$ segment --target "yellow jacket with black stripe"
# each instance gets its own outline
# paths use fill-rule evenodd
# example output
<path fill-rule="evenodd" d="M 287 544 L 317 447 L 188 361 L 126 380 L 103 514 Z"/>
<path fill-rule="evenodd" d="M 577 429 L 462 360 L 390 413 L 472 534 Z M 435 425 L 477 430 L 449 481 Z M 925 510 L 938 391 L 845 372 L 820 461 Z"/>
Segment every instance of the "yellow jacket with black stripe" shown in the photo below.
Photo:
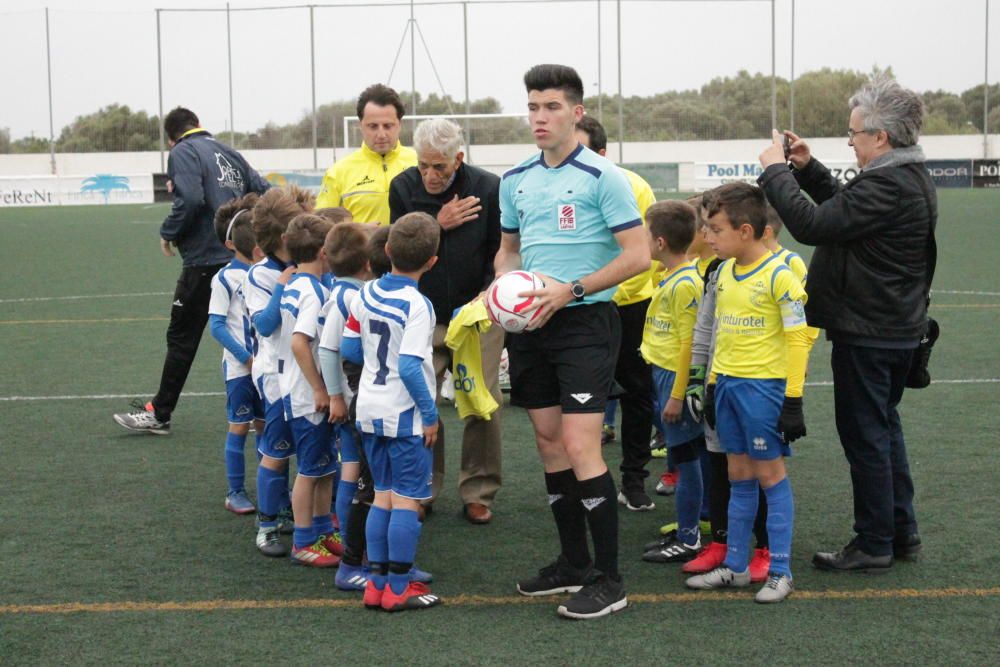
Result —
<path fill-rule="evenodd" d="M 396 175 L 417 164 L 416 151 L 397 142 L 396 146 L 384 156 L 371 150 L 366 144 L 329 168 L 324 176 L 322 186 L 316 201 L 316 208 L 343 207 L 351 211 L 354 221 L 363 223 L 378 222 L 387 226 L 390 221 L 388 197 L 390 183 Z"/>
<path fill-rule="evenodd" d="M 658 262 L 653 261 L 649 269 L 621 283 L 613 296 L 613 301 L 620 306 L 630 305 L 651 298 L 654 290 L 654 275 Z M 619 167 L 622 172 L 626 175 L 635 195 L 641 219 L 645 226 L 645 214 L 648 207 L 657 201 L 650 185 L 639 175 L 629 170 Z"/>

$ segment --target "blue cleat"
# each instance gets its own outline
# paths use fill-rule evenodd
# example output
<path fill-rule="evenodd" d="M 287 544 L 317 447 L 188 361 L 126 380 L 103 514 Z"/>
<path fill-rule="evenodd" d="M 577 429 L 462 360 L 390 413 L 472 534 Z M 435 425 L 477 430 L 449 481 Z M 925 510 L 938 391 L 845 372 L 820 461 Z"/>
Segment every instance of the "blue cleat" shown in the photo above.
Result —
<path fill-rule="evenodd" d="M 369 576 L 369 571 L 367 567 L 361 566 L 353 566 L 342 562 L 335 576 L 335 584 L 338 589 L 343 591 L 364 592 Z"/>
<path fill-rule="evenodd" d="M 409 578 L 411 582 L 427 584 L 432 582 L 434 578 L 432 574 L 422 570 L 414 565 L 409 572 Z"/>
<path fill-rule="evenodd" d="M 225 508 L 229 511 L 241 515 L 253 513 L 257 510 L 254 505 L 249 499 L 245 490 L 241 489 L 237 491 L 231 491 L 227 493 L 225 501 Z"/>

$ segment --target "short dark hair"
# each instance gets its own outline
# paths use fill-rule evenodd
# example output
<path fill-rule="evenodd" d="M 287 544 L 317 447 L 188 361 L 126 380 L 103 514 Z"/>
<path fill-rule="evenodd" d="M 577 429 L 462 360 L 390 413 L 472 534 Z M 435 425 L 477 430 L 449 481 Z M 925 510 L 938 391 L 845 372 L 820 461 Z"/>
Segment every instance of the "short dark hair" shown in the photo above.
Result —
<path fill-rule="evenodd" d="M 390 230 L 390 226 L 380 226 L 373 231 L 368 242 L 368 262 L 372 273 L 376 278 L 388 273 L 392 270 L 392 264 L 388 256 L 385 251 L 385 247 L 388 240 Z"/>
<path fill-rule="evenodd" d="M 775 208 L 768 203 L 767 206 L 767 220 L 766 225 L 772 228 L 773 237 L 774 236 L 776 240 L 779 236 L 783 228 L 783 221 Z"/>
<path fill-rule="evenodd" d="M 526 89 L 529 93 L 533 90 L 542 91 L 550 89 L 557 89 L 563 91 L 567 100 L 573 104 L 582 104 L 584 92 L 582 80 L 577 72 L 572 68 L 567 66 L 554 64 L 541 64 L 533 67 L 524 74 L 524 82 Z"/>
<path fill-rule="evenodd" d="M 589 148 L 593 151 L 597 153 L 607 148 L 607 134 L 605 129 L 597 119 L 590 115 L 584 115 L 576 125 L 576 129 L 585 133 L 588 137 Z"/>
<path fill-rule="evenodd" d="M 397 113 L 397 119 L 400 120 L 404 117 L 405 109 L 399 95 L 394 89 L 383 84 L 373 84 L 364 90 L 359 97 L 356 110 L 357 114 L 359 120 L 363 119 L 364 111 L 367 104 L 371 102 L 379 106 L 393 106 Z"/>
<path fill-rule="evenodd" d="M 671 252 L 682 253 L 686 251 L 693 241 L 696 233 L 696 212 L 690 204 L 679 200 L 662 200 L 651 205 L 647 208 L 645 216 L 650 234 L 655 238 L 663 238 Z"/>
<path fill-rule="evenodd" d="M 371 229 L 359 223 L 350 222 L 339 224 L 334 223 L 327 235 L 324 246 L 330 269 L 336 277 L 345 277 L 354 276 L 362 271 L 368 262 L 368 243 Z"/>
<path fill-rule="evenodd" d="M 214 227 L 218 238 L 223 245 L 230 239 L 239 253 L 249 258 L 253 258 L 253 251 L 257 244 L 252 224 L 253 220 L 253 208 L 260 196 L 256 193 L 249 193 L 240 198 L 230 200 L 217 209 L 214 219 Z"/>
<path fill-rule="evenodd" d="M 281 247 L 281 237 L 286 231 L 291 220 L 298 215 L 313 211 L 309 201 L 310 193 L 295 186 L 285 186 L 278 188 L 271 188 L 261 195 L 254 207 L 253 218 L 253 229 L 257 239 L 257 244 L 266 255 L 274 255 Z"/>
<path fill-rule="evenodd" d="M 694 208 L 696 215 L 696 228 L 701 229 L 706 223 L 703 213 L 704 199 L 702 195 L 697 195 L 687 198 L 686 202 Z"/>
<path fill-rule="evenodd" d="M 767 203 L 765 195 L 759 187 L 743 182 L 733 182 L 725 184 L 707 192 L 703 195 L 708 219 L 712 218 L 721 211 L 725 211 L 729 218 L 733 228 L 737 229 L 744 224 L 750 225 L 753 230 L 755 239 L 760 239 L 763 235 L 767 220 Z"/>
<path fill-rule="evenodd" d="M 314 261 L 323 247 L 328 233 L 333 226 L 329 220 L 311 213 L 303 213 L 295 217 L 289 224 L 285 236 L 285 244 L 291 259 L 294 263 L 299 264 Z"/>
<path fill-rule="evenodd" d="M 435 218 L 424 212 L 412 212 L 404 215 L 391 225 L 387 244 L 388 252 L 394 269 L 405 272 L 419 271 L 437 252 L 440 238 L 440 227 Z"/>
<path fill-rule="evenodd" d="M 164 130 L 167 136 L 170 140 L 175 142 L 179 140 L 186 131 L 200 127 L 200 122 L 196 114 L 192 111 L 186 108 L 180 107 L 176 107 L 167 114 L 164 119 Z"/>
<path fill-rule="evenodd" d="M 350 211 L 343 207 L 323 207 L 325 208 L 315 209 L 315 214 L 325 218 L 335 225 L 345 222 L 353 222 L 353 217 Z"/>

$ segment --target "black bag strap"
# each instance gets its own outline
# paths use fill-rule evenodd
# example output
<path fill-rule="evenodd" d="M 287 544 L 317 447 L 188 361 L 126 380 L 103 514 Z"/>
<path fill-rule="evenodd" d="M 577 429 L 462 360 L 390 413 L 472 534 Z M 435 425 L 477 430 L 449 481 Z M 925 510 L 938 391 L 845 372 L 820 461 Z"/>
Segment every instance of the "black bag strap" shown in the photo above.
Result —
<path fill-rule="evenodd" d="M 929 222 L 928 235 L 926 245 L 926 277 L 925 296 L 926 302 L 929 307 L 931 286 L 936 269 L 937 255 L 937 248 L 935 236 L 935 231 L 938 215 L 936 199 L 931 197 L 927 182 L 930 178 L 923 163 L 913 165 L 919 169 L 918 183 L 923 193 L 928 208 Z"/>

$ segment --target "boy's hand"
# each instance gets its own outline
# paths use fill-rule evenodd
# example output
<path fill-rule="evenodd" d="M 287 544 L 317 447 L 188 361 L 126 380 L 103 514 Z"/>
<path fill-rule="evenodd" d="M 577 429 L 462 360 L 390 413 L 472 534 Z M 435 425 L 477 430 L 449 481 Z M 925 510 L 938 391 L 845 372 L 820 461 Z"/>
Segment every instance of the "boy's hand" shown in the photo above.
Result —
<path fill-rule="evenodd" d="M 318 390 L 314 390 L 314 408 L 316 412 L 326 412 L 329 410 L 330 402 L 330 398 L 326 391 L 325 387 Z"/>
<path fill-rule="evenodd" d="M 783 440 L 787 444 L 807 435 L 806 427 L 804 419 L 802 397 L 790 397 L 786 396 L 782 408 L 777 425 L 777 429 Z"/>
<path fill-rule="evenodd" d="M 662 413 L 663 420 L 667 423 L 675 423 L 679 422 L 681 418 L 681 414 L 684 404 L 682 400 L 671 397 L 668 401 Z"/>
<path fill-rule="evenodd" d="M 343 423 L 347 421 L 348 415 L 348 409 L 343 397 L 340 393 L 335 395 L 329 395 L 329 416 L 328 421 L 331 423 Z"/>
<path fill-rule="evenodd" d="M 294 266 L 290 266 L 283 270 L 277 279 L 277 283 L 284 285 L 287 285 L 292 276 L 294 275 L 298 268 Z"/>
<path fill-rule="evenodd" d="M 706 424 L 713 429 L 716 429 L 715 395 L 716 384 L 706 384 L 703 398 L 702 409 L 704 419 Z"/>
<path fill-rule="evenodd" d="M 438 435 L 440 420 L 431 425 L 425 425 L 423 431 L 425 442 L 425 447 L 430 448 L 434 446 Z"/>

